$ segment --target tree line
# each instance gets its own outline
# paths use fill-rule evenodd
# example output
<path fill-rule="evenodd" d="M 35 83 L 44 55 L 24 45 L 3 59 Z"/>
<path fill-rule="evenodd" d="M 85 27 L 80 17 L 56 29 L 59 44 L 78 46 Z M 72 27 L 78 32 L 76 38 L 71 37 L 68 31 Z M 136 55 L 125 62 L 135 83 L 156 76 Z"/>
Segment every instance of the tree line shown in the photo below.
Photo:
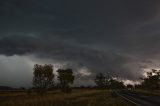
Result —
<path fill-rule="evenodd" d="M 33 75 L 33 87 L 36 92 L 40 94 L 41 94 L 45 93 L 48 89 L 55 88 L 55 86 L 63 92 L 70 93 L 72 89 L 71 85 L 72 85 L 75 79 L 75 77 L 73 73 L 72 69 L 59 69 L 56 71 L 58 75 L 57 76 L 58 84 L 55 84 L 55 75 L 53 72 L 53 65 L 49 64 L 41 65 L 35 64 L 33 70 L 34 70 Z M 130 85 L 125 86 L 123 82 L 115 78 L 111 77 L 108 76 L 102 73 L 98 73 L 95 77 L 94 81 L 96 85 L 94 88 L 103 89 L 124 89 L 128 87 L 129 88 L 133 88 L 133 86 L 129 84 Z M 135 85 L 135 88 L 148 89 L 160 89 L 160 70 L 151 69 L 153 70 L 151 72 L 147 72 L 147 77 L 143 78 L 141 78 L 142 82 L 141 84 Z"/>
<path fill-rule="evenodd" d="M 53 88 L 55 85 L 54 78 L 55 76 L 53 72 L 53 65 L 49 64 L 50 65 L 44 64 L 46 65 L 41 65 L 35 64 L 33 70 L 34 70 L 33 75 L 34 73 L 33 80 L 33 84 L 34 88 L 37 92 L 37 93 L 41 94 L 45 93 L 48 89 Z M 71 89 L 70 85 L 73 84 L 74 78 L 74 77 L 72 69 L 58 69 L 57 71 L 58 75 L 57 77 L 59 82 L 58 85 L 58 87 L 62 90 L 60 91 L 66 92 L 70 92 L 71 90 Z"/>
<path fill-rule="evenodd" d="M 146 77 L 144 78 L 140 78 L 142 81 L 142 83 L 134 86 L 137 88 L 139 88 L 149 90 L 160 90 L 160 70 L 153 69 L 149 72 L 146 72 Z"/>
<path fill-rule="evenodd" d="M 33 83 L 34 89 L 35 89 L 37 93 L 41 94 L 45 93 L 48 89 L 53 88 L 55 87 L 55 83 L 54 80 L 55 76 L 53 72 L 53 65 L 49 64 L 41 65 L 35 64 L 33 70 L 34 70 L 33 75 Z M 74 77 L 72 69 L 58 69 L 57 72 L 58 75 L 57 76 L 58 83 L 56 87 L 60 89 L 62 92 L 66 92 L 67 93 L 72 91 L 71 86 L 73 83 L 75 79 L 75 75 Z M 97 74 L 94 81 L 96 85 L 94 88 L 103 89 L 120 89 L 125 88 L 125 87 L 122 81 L 119 81 L 115 79 L 111 78 L 107 76 L 105 76 L 101 73 Z"/>
<path fill-rule="evenodd" d="M 123 82 L 118 80 L 111 77 L 106 76 L 103 74 L 102 73 L 98 74 L 97 75 L 95 81 L 96 84 L 98 88 L 105 89 L 122 89 L 126 88 L 129 89 L 127 88 L 132 89 L 137 89 L 152 90 L 160 90 L 160 70 L 152 69 L 151 71 L 147 72 L 146 73 L 146 77 L 142 78 L 140 78 L 141 82 L 142 83 L 133 85 L 132 84 L 124 85 L 124 83 Z"/>
<path fill-rule="evenodd" d="M 100 89 L 124 89 L 125 87 L 124 83 L 123 82 L 118 80 L 118 79 L 111 77 L 108 76 L 103 74 L 104 73 L 100 73 L 96 75 L 95 79 L 96 87 Z"/>

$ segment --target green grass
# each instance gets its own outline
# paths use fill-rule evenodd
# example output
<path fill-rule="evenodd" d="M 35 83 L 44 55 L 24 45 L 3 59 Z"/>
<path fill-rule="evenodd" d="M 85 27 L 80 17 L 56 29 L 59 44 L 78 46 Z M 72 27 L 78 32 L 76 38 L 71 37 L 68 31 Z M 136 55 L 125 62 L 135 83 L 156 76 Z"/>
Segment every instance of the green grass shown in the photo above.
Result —
<path fill-rule="evenodd" d="M 0 106 L 131 106 L 131 105 L 119 97 L 111 93 L 113 92 L 106 90 L 74 90 L 72 93 L 68 94 L 62 93 L 58 91 L 50 92 L 42 96 L 39 96 L 35 94 L 29 95 L 28 95 L 23 92 L 11 92 L 13 93 L 7 92 L 0 92 Z"/>

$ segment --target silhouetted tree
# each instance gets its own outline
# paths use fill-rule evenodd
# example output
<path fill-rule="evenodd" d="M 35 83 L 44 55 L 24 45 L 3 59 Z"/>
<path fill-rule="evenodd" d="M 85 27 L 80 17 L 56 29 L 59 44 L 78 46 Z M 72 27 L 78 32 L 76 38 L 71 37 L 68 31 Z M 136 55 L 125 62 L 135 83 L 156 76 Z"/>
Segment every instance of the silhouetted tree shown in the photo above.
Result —
<path fill-rule="evenodd" d="M 135 84 L 135 89 L 141 89 L 142 88 L 141 84 Z"/>
<path fill-rule="evenodd" d="M 143 88 L 148 89 L 160 89 L 160 70 L 151 69 L 153 70 L 151 72 L 147 72 L 147 77 L 145 78 L 140 78 L 143 80 L 142 85 Z"/>
<path fill-rule="evenodd" d="M 33 81 L 33 85 L 35 89 L 37 92 L 38 93 L 42 94 L 45 93 L 46 89 L 50 88 L 53 84 L 54 80 L 53 82 L 54 77 L 53 70 L 53 66 L 51 64 L 47 65 L 48 64 L 42 65 L 35 64 L 34 66 L 34 70 L 33 75 L 34 73 Z"/>
<path fill-rule="evenodd" d="M 71 84 L 73 84 L 74 78 L 73 72 L 72 69 L 59 69 L 57 70 L 58 74 L 58 79 L 60 83 L 59 85 L 62 91 L 67 93 L 71 91 L 70 83 Z"/>
<path fill-rule="evenodd" d="M 113 89 L 121 89 L 125 88 L 124 83 L 121 81 L 119 81 L 115 79 L 111 78 L 109 81 L 110 83 L 110 88 Z"/>
<path fill-rule="evenodd" d="M 124 85 L 123 82 L 117 80 L 105 75 L 101 73 L 100 73 L 96 75 L 95 82 L 98 88 L 103 89 L 107 88 L 108 89 L 121 89 L 126 87 Z"/>
<path fill-rule="evenodd" d="M 23 87 L 18 88 L 21 90 L 25 90 L 27 88 Z"/>
<path fill-rule="evenodd" d="M 129 84 L 128 83 L 126 87 L 129 89 L 133 89 L 135 87 L 133 85 Z"/>
<path fill-rule="evenodd" d="M 103 89 L 106 87 L 106 77 L 101 73 L 100 73 L 96 75 L 95 82 L 98 88 Z"/>

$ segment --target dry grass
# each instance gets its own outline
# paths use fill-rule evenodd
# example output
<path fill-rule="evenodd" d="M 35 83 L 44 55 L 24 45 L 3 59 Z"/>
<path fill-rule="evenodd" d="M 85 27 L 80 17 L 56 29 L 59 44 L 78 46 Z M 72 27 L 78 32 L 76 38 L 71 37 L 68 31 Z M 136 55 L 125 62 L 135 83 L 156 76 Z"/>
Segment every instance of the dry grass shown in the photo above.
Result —
<path fill-rule="evenodd" d="M 153 96 L 160 96 L 160 90 L 147 90 L 139 89 L 135 89 L 137 90 L 133 90 L 132 92 L 139 93 L 144 95 Z"/>
<path fill-rule="evenodd" d="M 50 92 L 42 96 L 39 96 L 35 94 L 29 95 L 25 94 L 25 92 L 0 92 L 0 106 L 130 106 L 130 104 L 129 104 L 120 98 L 114 95 L 113 96 L 111 91 L 93 90 L 74 90 L 72 93 L 68 94 L 62 93 L 58 91 Z"/>

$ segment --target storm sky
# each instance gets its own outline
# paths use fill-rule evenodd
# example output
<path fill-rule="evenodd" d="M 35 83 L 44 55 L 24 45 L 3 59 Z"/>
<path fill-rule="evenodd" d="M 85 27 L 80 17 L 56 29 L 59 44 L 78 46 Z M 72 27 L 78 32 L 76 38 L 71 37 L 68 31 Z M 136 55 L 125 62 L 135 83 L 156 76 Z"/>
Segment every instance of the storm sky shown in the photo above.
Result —
<path fill-rule="evenodd" d="M 75 85 L 90 85 L 94 84 L 92 81 L 96 73 L 105 73 L 111 76 L 118 77 L 125 80 L 137 81 L 139 77 L 143 76 L 144 71 L 154 68 L 159 68 L 160 50 L 160 0 L 0 0 L 0 85 L 19 86 L 31 86 L 32 75 L 33 71 L 33 65 L 37 63 L 40 64 L 53 64 L 55 70 L 59 68 L 72 68 L 76 77 Z"/>

